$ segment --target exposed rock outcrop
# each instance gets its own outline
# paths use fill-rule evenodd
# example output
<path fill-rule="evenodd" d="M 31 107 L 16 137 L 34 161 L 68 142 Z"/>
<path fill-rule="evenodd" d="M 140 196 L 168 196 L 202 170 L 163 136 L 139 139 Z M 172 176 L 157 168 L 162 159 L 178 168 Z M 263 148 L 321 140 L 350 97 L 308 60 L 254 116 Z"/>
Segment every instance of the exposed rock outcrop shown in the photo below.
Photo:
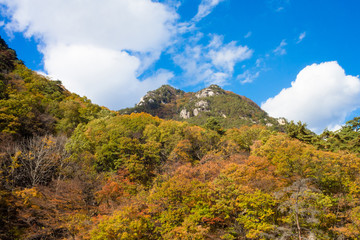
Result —
<path fill-rule="evenodd" d="M 278 118 L 278 120 L 277 120 L 280 126 L 281 125 L 285 125 L 286 124 L 286 120 L 283 118 Z"/>
<path fill-rule="evenodd" d="M 184 119 L 189 119 L 190 117 L 190 112 L 185 109 L 182 109 L 180 113 L 180 117 Z"/>
<path fill-rule="evenodd" d="M 204 112 L 209 111 L 208 106 L 209 108 L 209 104 L 208 102 L 204 100 L 200 100 L 200 101 L 195 103 L 195 107 L 196 107 L 193 111 L 193 115 L 197 117 L 200 112 Z"/>
<path fill-rule="evenodd" d="M 202 98 L 209 97 L 222 94 L 225 94 L 225 91 L 218 86 L 216 85 L 211 85 L 207 88 L 205 88 L 197 92 L 195 95 L 196 98 Z"/>

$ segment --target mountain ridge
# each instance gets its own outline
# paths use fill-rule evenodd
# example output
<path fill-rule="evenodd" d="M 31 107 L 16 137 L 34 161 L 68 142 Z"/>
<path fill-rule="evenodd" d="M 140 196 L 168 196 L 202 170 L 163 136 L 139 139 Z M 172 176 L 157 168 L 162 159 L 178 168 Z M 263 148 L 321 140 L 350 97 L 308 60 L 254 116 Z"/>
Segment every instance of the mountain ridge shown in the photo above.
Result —
<path fill-rule="evenodd" d="M 186 121 L 198 125 L 204 125 L 208 118 L 215 118 L 223 128 L 239 127 L 245 125 L 252 125 L 257 124 L 280 130 L 285 123 L 284 119 L 279 120 L 271 117 L 264 111 L 251 99 L 223 89 L 217 85 L 213 84 L 196 92 L 186 92 L 168 85 L 164 85 L 157 89 L 149 92 L 141 98 L 139 102 L 132 108 L 126 108 L 118 111 L 121 114 L 127 114 L 141 112 L 145 112 L 164 119 L 169 119 L 181 121 Z"/>

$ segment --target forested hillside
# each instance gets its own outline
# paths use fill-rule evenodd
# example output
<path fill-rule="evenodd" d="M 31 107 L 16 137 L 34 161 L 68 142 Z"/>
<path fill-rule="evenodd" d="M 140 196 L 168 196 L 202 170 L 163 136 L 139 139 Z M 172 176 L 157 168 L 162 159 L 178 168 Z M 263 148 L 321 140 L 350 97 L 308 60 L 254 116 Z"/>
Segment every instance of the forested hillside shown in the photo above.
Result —
<path fill-rule="evenodd" d="M 79 123 L 86 123 L 96 118 L 115 115 L 107 109 L 93 104 L 85 97 L 81 97 L 66 90 L 59 81 L 53 81 L 28 69 L 17 57 L 15 52 L 7 46 L 4 40 L 0 38 L 0 167 L 0 239 L 13 239 L 27 232 L 31 232 L 30 228 L 45 216 L 29 218 L 29 213 L 24 207 L 28 204 L 26 194 L 33 194 L 37 196 L 44 196 L 45 192 L 37 193 L 33 187 L 38 186 L 48 186 L 55 178 L 61 179 L 59 172 L 69 154 L 64 148 L 68 138 Z M 48 225 L 42 228 L 48 229 Z M 46 214 L 53 214 L 45 211 Z"/>
<path fill-rule="evenodd" d="M 237 121 L 233 127 L 221 125 L 228 121 L 225 117 L 207 115 L 203 111 L 197 126 L 195 116 L 190 116 L 194 121 L 180 121 L 164 119 L 145 113 L 119 114 L 91 103 L 88 99 L 69 92 L 57 81 L 52 81 L 28 69 L 1 40 L 0 64 L 1 68 L 0 131 L 1 136 L 0 163 L 0 239 L 210 239 L 360 239 L 360 176 L 359 119 L 355 118 L 337 132 L 325 131 L 322 135 L 317 135 L 308 130 L 305 124 L 291 122 L 284 126 L 283 133 L 261 120 L 276 121 L 254 105 L 252 109 L 258 109 L 247 117 L 253 123 Z M 152 103 L 165 106 L 153 108 L 157 115 L 163 117 L 177 109 L 189 111 L 186 104 L 196 104 L 199 100 L 180 103 L 182 98 L 195 99 L 187 93 L 165 86 L 163 99 L 153 99 Z M 215 109 L 214 113 L 229 116 L 234 108 L 224 103 L 239 97 L 229 93 L 203 97 Z M 217 106 L 217 100 L 223 101 L 224 110 Z M 252 106 L 250 100 L 242 99 L 248 103 L 238 107 Z M 175 104 L 178 108 L 167 108 L 168 104 Z M 137 111 L 146 105 L 139 104 Z"/>
<path fill-rule="evenodd" d="M 1 118 L 0 123 L 0 129 L 1 139 L 15 137 L 28 137 L 38 135 L 61 133 L 70 134 L 79 123 L 85 123 L 97 117 L 110 114 L 109 110 L 91 103 L 86 97 L 81 97 L 68 91 L 62 86 L 60 81 L 53 81 L 28 69 L 22 62 L 17 59 L 16 54 L 13 50 L 8 48 L 5 42 L 0 37 L 0 114 Z"/>

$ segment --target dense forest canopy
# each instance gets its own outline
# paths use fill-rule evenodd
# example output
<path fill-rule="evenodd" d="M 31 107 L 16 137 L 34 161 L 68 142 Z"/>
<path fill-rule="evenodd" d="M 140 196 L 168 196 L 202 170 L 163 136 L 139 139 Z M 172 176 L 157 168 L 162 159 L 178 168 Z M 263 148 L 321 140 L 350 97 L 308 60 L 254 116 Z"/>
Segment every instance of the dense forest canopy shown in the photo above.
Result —
<path fill-rule="evenodd" d="M 2 39 L 0 45 L 0 177 L 0 239 L 358 239 L 360 235 L 360 174 L 359 118 L 354 118 L 336 132 L 329 131 L 316 135 L 306 128 L 306 124 L 290 122 L 281 127 L 275 125 L 276 120 L 269 117 L 246 99 L 242 98 L 243 105 L 236 106 L 256 122 L 249 125 L 250 119 L 226 125 L 229 118 L 221 118 L 220 112 L 230 116 L 235 107 L 225 104 L 231 100 L 241 98 L 229 93 L 203 97 L 215 112 L 201 112 L 199 123 L 195 115 L 189 121 L 159 118 L 144 112 L 125 114 L 129 109 L 117 113 L 96 105 L 86 98 L 67 91 L 59 81 L 53 81 L 30 70 L 18 58 Z M 193 95 L 165 86 L 161 90 L 165 99 L 154 99 L 156 115 L 168 113 L 173 114 L 196 103 Z M 144 103 L 135 109 L 146 108 L 151 108 Z"/>

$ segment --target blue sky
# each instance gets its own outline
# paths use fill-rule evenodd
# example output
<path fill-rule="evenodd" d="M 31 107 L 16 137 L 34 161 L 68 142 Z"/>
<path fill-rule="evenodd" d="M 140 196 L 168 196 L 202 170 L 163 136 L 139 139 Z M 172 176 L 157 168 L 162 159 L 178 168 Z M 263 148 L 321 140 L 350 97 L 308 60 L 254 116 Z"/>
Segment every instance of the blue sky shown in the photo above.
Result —
<path fill-rule="evenodd" d="M 68 0 L 32 0 L 0 0 L 1 11 L 0 24 L 0 34 L 30 68 L 47 74 L 54 79 L 60 79 L 68 89 L 82 95 L 86 95 L 96 103 L 115 109 L 133 106 L 145 92 L 154 89 L 163 84 L 169 84 L 187 91 L 196 91 L 214 83 L 228 90 L 249 97 L 275 118 L 282 116 L 290 120 L 307 122 L 312 131 L 320 132 L 325 128 L 336 129 L 347 120 L 359 114 L 360 98 L 360 67 L 358 58 L 360 54 L 359 1 L 323 0 L 312 1 L 308 0 L 167 0 L 161 1 L 139 0 L 74 1 Z"/>

